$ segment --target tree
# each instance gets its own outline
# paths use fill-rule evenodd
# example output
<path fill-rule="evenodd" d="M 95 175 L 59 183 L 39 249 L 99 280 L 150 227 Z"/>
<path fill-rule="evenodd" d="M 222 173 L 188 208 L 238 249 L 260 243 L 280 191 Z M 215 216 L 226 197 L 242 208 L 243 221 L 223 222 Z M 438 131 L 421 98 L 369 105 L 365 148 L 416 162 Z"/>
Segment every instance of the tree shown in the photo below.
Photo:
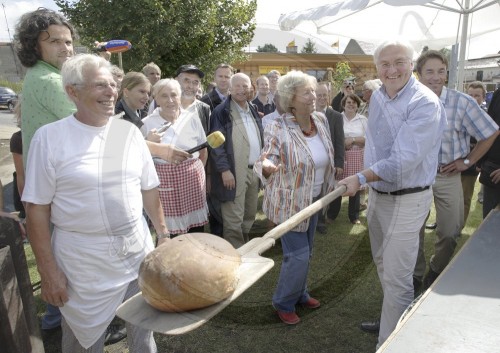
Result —
<path fill-rule="evenodd" d="M 272 44 L 265 44 L 263 47 L 259 46 L 258 47 L 256 51 L 259 52 L 279 52 L 277 48 Z"/>
<path fill-rule="evenodd" d="M 54 0 L 61 10 L 76 28 L 83 44 L 92 48 L 94 41 L 107 41 L 113 39 L 124 39 L 131 42 L 133 48 L 123 54 L 123 65 L 126 72 L 132 70 L 139 71 L 146 63 L 155 62 L 162 70 L 162 76 L 166 77 L 173 76 L 179 66 L 190 63 L 198 66 L 210 76 L 218 64 L 224 62 L 230 63 L 247 60 L 242 49 L 251 42 L 255 28 L 254 18 L 256 10 L 256 0 L 137 0 L 133 1 L 71 0 Z"/>
<path fill-rule="evenodd" d="M 317 49 L 315 43 L 309 38 L 305 44 L 301 51 L 301 53 L 313 54 L 317 53 Z"/>

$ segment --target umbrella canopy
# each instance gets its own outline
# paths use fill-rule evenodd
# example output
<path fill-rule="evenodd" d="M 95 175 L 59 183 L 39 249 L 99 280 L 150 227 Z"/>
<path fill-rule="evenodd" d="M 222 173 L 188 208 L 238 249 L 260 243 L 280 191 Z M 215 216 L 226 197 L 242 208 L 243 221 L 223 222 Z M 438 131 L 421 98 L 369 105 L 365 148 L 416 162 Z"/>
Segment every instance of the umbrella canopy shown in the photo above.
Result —
<path fill-rule="evenodd" d="M 279 20 L 281 30 L 290 30 L 306 21 L 312 21 L 316 26 L 318 33 L 339 35 L 376 44 L 382 42 L 385 38 L 398 36 L 409 40 L 418 51 L 425 46 L 435 49 L 440 49 L 460 42 L 460 55 L 458 59 L 460 63 L 458 82 L 463 82 L 463 67 L 467 43 L 469 39 L 488 33 L 500 30 L 500 0 L 347 0 L 307 10 L 294 12 L 282 15 Z M 492 46 L 492 53 L 499 50 Z"/>

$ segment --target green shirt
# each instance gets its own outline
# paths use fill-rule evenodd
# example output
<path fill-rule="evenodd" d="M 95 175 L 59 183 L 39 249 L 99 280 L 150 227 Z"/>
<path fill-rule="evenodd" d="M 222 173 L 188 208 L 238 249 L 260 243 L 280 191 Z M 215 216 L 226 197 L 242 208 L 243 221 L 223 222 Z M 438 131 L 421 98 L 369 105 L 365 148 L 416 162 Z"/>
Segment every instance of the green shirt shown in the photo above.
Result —
<path fill-rule="evenodd" d="M 21 120 L 23 147 L 23 159 L 25 166 L 31 141 L 37 129 L 44 125 L 56 121 L 72 114 L 76 111 L 76 107 L 68 98 L 63 88 L 60 70 L 43 61 L 39 60 L 33 67 L 29 68 L 24 79 L 21 103 Z"/>

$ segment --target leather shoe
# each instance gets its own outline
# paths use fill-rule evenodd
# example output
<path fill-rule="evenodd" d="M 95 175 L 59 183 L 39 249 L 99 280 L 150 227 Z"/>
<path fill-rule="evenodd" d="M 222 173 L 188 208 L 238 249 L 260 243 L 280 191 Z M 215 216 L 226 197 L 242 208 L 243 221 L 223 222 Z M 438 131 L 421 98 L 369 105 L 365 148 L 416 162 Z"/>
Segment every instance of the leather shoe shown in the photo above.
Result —
<path fill-rule="evenodd" d="M 360 329 L 365 332 L 373 334 L 377 334 L 379 333 L 380 325 L 380 320 L 378 319 L 371 321 L 365 321 L 360 324 Z"/>
<path fill-rule="evenodd" d="M 414 296 L 414 299 L 418 297 L 420 294 L 422 289 L 423 281 L 420 279 L 416 277 L 413 277 Z"/>
<path fill-rule="evenodd" d="M 295 312 L 285 312 L 278 310 L 277 309 L 277 313 L 282 322 L 288 325 L 294 325 L 299 323 L 300 322 L 300 318 L 298 316 Z"/>
<path fill-rule="evenodd" d="M 110 324 L 107 328 L 105 334 L 105 342 L 104 344 L 105 346 L 117 343 L 127 337 L 126 327 L 122 324 Z"/>
<path fill-rule="evenodd" d="M 310 297 L 309 298 L 306 302 L 300 304 L 305 308 L 314 309 L 320 307 L 320 303 L 317 299 Z"/>
<path fill-rule="evenodd" d="M 430 287 L 437 278 L 439 275 L 439 273 L 435 272 L 430 267 L 428 272 L 424 278 L 423 282 L 424 288 L 422 289 L 426 289 Z"/>
<path fill-rule="evenodd" d="M 360 220 L 358 219 L 354 219 L 356 220 L 351 220 L 351 223 L 355 225 L 357 225 L 361 224 Z"/>
<path fill-rule="evenodd" d="M 437 223 L 429 223 L 431 224 L 426 224 L 425 228 L 428 229 L 432 230 L 437 228 Z"/>

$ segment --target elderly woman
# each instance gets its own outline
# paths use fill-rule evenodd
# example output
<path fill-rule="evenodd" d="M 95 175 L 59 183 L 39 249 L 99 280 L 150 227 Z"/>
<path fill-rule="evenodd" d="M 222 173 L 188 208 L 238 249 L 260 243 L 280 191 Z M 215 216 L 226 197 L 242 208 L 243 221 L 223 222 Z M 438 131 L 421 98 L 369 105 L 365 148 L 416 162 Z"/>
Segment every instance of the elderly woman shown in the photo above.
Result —
<path fill-rule="evenodd" d="M 116 105 L 115 113 L 119 113 L 124 112 L 122 118 L 133 123 L 135 125 L 140 128 L 143 124 L 141 120 L 141 111 L 149 101 L 149 95 L 151 88 L 151 84 L 147 77 L 143 74 L 138 72 L 128 72 L 123 78 L 119 92 L 119 99 Z"/>
<path fill-rule="evenodd" d="M 321 113 L 315 112 L 316 94 L 315 96 L 316 79 L 299 71 L 291 71 L 280 79 L 278 86 L 281 107 L 286 113 L 272 121 L 265 129 L 265 143 L 261 157 L 254 167 L 255 172 L 259 175 L 265 187 L 263 209 L 268 219 L 277 224 L 282 223 L 317 199 L 323 193 L 330 192 L 334 187 L 334 153 L 326 117 Z M 320 306 L 320 302 L 309 295 L 306 284 L 318 215 L 315 214 L 281 237 L 283 260 L 279 279 L 273 298 L 273 305 L 280 319 L 286 324 L 297 324 L 300 320 L 295 311 L 295 305 L 300 304 L 308 308 L 316 308 Z"/>
<path fill-rule="evenodd" d="M 342 99 L 341 104 L 344 110 L 342 113 L 344 122 L 345 152 L 344 165 L 343 173 L 337 174 L 337 180 L 341 180 L 349 176 L 354 175 L 363 169 L 363 158 L 367 124 L 367 118 L 357 113 L 361 100 L 356 94 L 348 94 Z M 360 224 L 359 216 L 360 210 L 360 190 L 353 197 L 349 197 L 348 217 L 352 224 Z M 329 215 L 334 220 L 339 214 L 341 206 L 341 197 L 332 202 L 330 207 L 332 211 Z"/>
<path fill-rule="evenodd" d="M 189 232 L 203 232 L 204 226 L 208 221 L 208 208 L 206 200 L 206 185 L 204 168 L 207 158 L 207 149 L 205 148 L 200 151 L 193 153 L 192 157 L 182 162 L 176 161 L 169 163 L 159 159 L 155 159 L 155 165 L 161 183 L 160 188 L 160 197 L 170 234 L 183 234 Z M 156 83 L 153 89 L 153 95 L 158 106 L 152 114 L 143 119 L 142 133 L 146 138 L 154 141 L 160 138 L 160 142 L 174 145 L 180 149 L 187 150 L 206 142 L 206 136 L 196 110 L 181 110 L 181 87 L 177 80 L 171 79 L 162 79 Z M 159 134 L 155 132 L 166 126 L 170 126 L 165 131 Z"/>
<path fill-rule="evenodd" d="M 115 315 L 115 311 L 122 302 L 139 292 L 137 281 L 139 267 L 143 259 L 153 248 L 150 231 L 142 213 L 143 207 L 150 218 L 158 235 L 168 233 L 157 191 L 159 182 L 150 153 L 142 136 L 135 126 L 120 119 L 112 119 L 117 92 L 109 62 L 97 55 L 81 54 L 66 60 L 61 71 L 63 87 L 78 109 L 74 114 L 38 129 L 32 141 L 27 162 L 25 187 L 21 198 L 26 202 L 27 222 L 32 247 L 41 279 L 41 296 L 44 301 L 59 307 L 62 314 L 62 353 L 104 351 L 105 330 Z M 135 352 L 156 352 L 156 346 L 151 331 L 127 324 L 129 350 Z"/>

